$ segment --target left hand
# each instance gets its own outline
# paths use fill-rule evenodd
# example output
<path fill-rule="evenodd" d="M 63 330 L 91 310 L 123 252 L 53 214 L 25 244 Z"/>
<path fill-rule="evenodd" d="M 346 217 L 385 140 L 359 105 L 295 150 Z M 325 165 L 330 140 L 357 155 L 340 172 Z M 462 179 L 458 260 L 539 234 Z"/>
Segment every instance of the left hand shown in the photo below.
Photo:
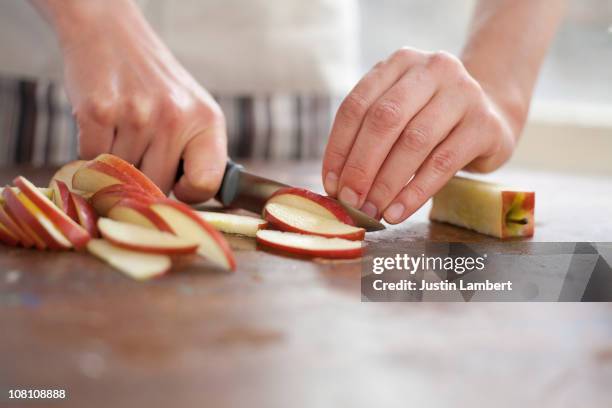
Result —
<path fill-rule="evenodd" d="M 376 218 L 383 216 L 387 222 L 395 224 L 403 221 L 416 211 L 460 169 L 483 172 L 492 171 L 512 156 L 519 127 L 497 105 L 494 99 L 470 74 L 459 59 L 444 52 L 430 53 L 407 48 L 397 51 L 366 74 L 344 100 L 337 113 L 325 153 L 322 174 L 327 193 Z"/>

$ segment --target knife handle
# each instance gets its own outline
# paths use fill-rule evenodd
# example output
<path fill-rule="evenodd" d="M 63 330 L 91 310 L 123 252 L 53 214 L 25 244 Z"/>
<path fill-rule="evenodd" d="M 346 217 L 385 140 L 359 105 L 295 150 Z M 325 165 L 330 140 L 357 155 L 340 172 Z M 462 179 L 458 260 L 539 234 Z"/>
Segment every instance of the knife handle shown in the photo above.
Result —
<path fill-rule="evenodd" d="M 228 158 L 220 188 L 215 197 L 219 201 L 225 206 L 229 206 L 236 194 L 241 171 L 243 170 L 243 166 L 234 162 Z M 184 163 L 181 158 L 178 165 L 175 177 L 175 184 L 184 175 Z"/>

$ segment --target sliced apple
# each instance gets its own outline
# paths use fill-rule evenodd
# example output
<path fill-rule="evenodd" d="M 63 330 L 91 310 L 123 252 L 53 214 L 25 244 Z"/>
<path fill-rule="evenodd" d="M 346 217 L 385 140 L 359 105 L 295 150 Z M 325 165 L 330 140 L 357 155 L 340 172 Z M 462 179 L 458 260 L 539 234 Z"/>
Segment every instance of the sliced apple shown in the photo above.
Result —
<path fill-rule="evenodd" d="M 140 200 L 127 198 L 128 199 L 123 199 L 113 206 L 108 213 L 108 217 L 114 220 L 139 225 L 151 229 L 172 233 L 175 233 L 163 218 L 150 208 L 149 203 L 146 203 Z"/>
<path fill-rule="evenodd" d="M 64 183 L 68 188 L 72 188 L 72 180 L 74 173 L 87 161 L 81 160 L 76 160 L 65 164 L 58 169 L 54 174 L 51 179 L 49 184 L 49 188 L 53 188 L 53 184 L 54 180 L 58 180 Z"/>
<path fill-rule="evenodd" d="M 40 192 L 44 195 L 51 199 L 53 196 L 53 191 L 51 188 L 41 187 L 37 187 Z M 6 186 L 8 187 L 0 187 L 0 204 L 4 204 L 4 199 L 2 193 L 5 188 L 10 188 L 16 193 L 20 192 L 18 191 L 20 190 L 16 187 L 12 187 Z"/>
<path fill-rule="evenodd" d="M 59 179 L 57 180 L 52 180 L 51 184 L 53 193 L 52 195 L 52 199 L 55 204 L 59 208 L 74 221 L 79 221 L 77 211 L 73 201 L 71 198 L 71 192 L 66 183 Z"/>
<path fill-rule="evenodd" d="M 264 213 L 265 219 L 278 229 L 285 231 L 327 237 L 336 237 L 351 240 L 363 240 L 365 233 L 364 229 L 342 223 L 334 219 L 326 218 L 319 216 L 307 211 L 281 204 L 273 203 L 269 203 L 265 205 Z"/>
<path fill-rule="evenodd" d="M 312 213 L 321 217 L 339 221 L 345 224 L 354 226 L 355 224 L 353 220 L 343 207 L 337 202 L 330 198 L 305 189 L 289 187 L 280 189 L 269 199 L 267 203 L 281 204 Z"/>
<path fill-rule="evenodd" d="M 89 233 L 90 237 L 94 238 L 99 236 L 99 232 L 97 228 L 97 224 L 98 216 L 94 209 L 91 205 L 86 199 L 79 195 L 73 192 L 70 192 L 70 198 L 77 214 L 77 218 L 80 225 Z"/>
<path fill-rule="evenodd" d="M 535 193 L 530 191 L 522 191 L 487 182 L 460 177 L 453 177 L 433 198 L 433 203 L 430 215 L 431 220 L 449 223 L 458 226 L 474 230 L 478 232 L 500 238 L 519 237 L 531 237 L 534 233 L 534 217 Z"/>
<path fill-rule="evenodd" d="M 91 237 L 87 231 L 59 209 L 46 197 L 37 190 L 34 185 L 22 176 L 18 176 L 14 181 L 14 183 L 51 221 L 77 249 L 84 247 Z"/>
<path fill-rule="evenodd" d="M 268 222 L 262 219 L 249 216 L 246 216 L 216 212 L 200 211 L 196 211 L 196 214 L 221 232 L 233 234 L 238 234 L 254 238 L 258 230 L 266 228 Z"/>
<path fill-rule="evenodd" d="M 338 238 L 329 238 L 318 236 L 271 230 L 261 230 L 257 232 L 256 238 L 258 243 L 273 248 L 305 256 L 341 259 L 347 259 L 359 257 L 363 254 L 363 247 L 361 241 L 355 241 Z"/>
<path fill-rule="evenodd" d="M 112 207 L 122 199 L 132 199 L 146 203 L 151 203 L 154 199 L 147 194 L 138 187 L 130 184 L 114 184 L 101 189 L 94 194 L 93 195 L 90 200 L 97 213 L 101 216 L 106 216 Z"/>
<path fill-rule="evenodd" d="M 163 218 L 179 237 L 184 237 L 195 241 L 199 243 L 198 254 L 204 257 L 225 269 L 234 270 L 236 265 L 233 254 L 229 245 L 221 233 L 200 217 L 188 206 L 182 203 L 168 199 L 162 199 L 151 204 L 150 208 Z"/>
<path fill-rule="evenodd" d="M 20 244 L 26 248 L 30 248 L 35 245 L 35 241 L 30 235 L 29 233 L 23 230 L 19 223 L 10 212 L 10 210 L 6 206 L 6 202 L 0 206 L 0 222 L 15 235 L 19 238 Z"/>
<path fill-rule="evenodd" d="M 68 249 L 73 246 L 54 225 L 39 207 L 22 192 L 16 195 L 12 189 L 7 189 L 3 192 L 5 197 L 7 206 L 11 213 L 19 221 L 19 225 L 31 235 L 34 239 L 36 247 L 41 250 L 46 248 L 55 249 Z"/>
<path fill-rule="evenodd" d="M 12 246 L 16 246 L 18 245 L 20 241 L 18 236 L 16 235 L 10 230 L 1 222 L 0 223 L 0 242 L 4 243 L 6 245 Z"/>
<path fill-rule="evenodd" d="M 192 239 L 178 236 L 165 232 L 152 230 L 138 225 L 121 222 L 106 218 L 100 218 L 98 221 L 98 228 L 102 236 L 107 240 L 117 246 L 128 249 L 143 252 L 173 255 L 195 253 L 198 247 L 198 242 Z"/>
<path fill-rule="evenodd" d="M 103 239 L 93 239 L 86 245 L 89 252 L 130 277 L 137 280 L 145 280 L 162 275 L 168 271 L 171 267 L 171 260 L 167 255 L 153 254 L 147 254 L 118 247 Z"/>

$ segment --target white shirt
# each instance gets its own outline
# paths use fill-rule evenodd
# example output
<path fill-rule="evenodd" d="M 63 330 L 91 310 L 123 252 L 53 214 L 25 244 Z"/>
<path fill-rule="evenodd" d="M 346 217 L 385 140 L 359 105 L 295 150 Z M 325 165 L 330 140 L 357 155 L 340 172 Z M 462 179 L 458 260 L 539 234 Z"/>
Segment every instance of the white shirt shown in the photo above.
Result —
<path fill-rule="evenodd" d="M 225 94 L 284 92 L 298 92 L 343 95 L 356 82 L 358 71 L 358 9 L 357 0 L 159 0 L 139 0 L 138 3 L 155 30 L 189 71 L 210 91 Z M 62 79 L 61 56 L 53 32 L 26 0 L 7 0 L 0 2 L 0 74 L 24 77 Z"/>

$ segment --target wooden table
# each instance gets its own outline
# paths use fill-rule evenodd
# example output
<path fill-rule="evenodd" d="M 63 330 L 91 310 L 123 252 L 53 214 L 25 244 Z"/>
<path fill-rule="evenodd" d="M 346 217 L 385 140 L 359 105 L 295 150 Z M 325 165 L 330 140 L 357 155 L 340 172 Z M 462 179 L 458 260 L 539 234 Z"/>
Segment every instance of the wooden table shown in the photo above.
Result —
<path fill-rule="evenodd" d="M 28 402 L 22 406 L 126 407 L 240 406 L 283 407 L 453 406 L 538 407 L 612 407 L 612 306 L 608 304 L 562 304 L 360 303 L 360 263 L 318 263 L 257 251 L 251 239 L 232 239 L 239 267 L 236 273 L 210 272 L 201 267 L 181 267 L 169 276 L 146 283 L 133 282 L 90 256 L 80 253 L 46 253 L 0 247 L 0 406 L 16 406 L 6 400 L 7 388 L 63 388 L 70 398 L 62 403 Z M 493 177 L 534 187 L 537 192 L 537 241 L 609 241 L 612 236 L 612 184 L 610 180 L 512 170 L 504 170 Z M 425 210 L 403 225 L 369 236 L 373 244 L 395 246 L 400 250 L 415 241 L 479 241 L 489 239 L 451 226 L 427 223 Z M 313 163 L 253 165 L 252 169 L 301 186 L 319 186 L 318 167 Z M 43 186 L 51 172 L 8 168 L 0 173 L 3 185 L 21 172 Z"/>

